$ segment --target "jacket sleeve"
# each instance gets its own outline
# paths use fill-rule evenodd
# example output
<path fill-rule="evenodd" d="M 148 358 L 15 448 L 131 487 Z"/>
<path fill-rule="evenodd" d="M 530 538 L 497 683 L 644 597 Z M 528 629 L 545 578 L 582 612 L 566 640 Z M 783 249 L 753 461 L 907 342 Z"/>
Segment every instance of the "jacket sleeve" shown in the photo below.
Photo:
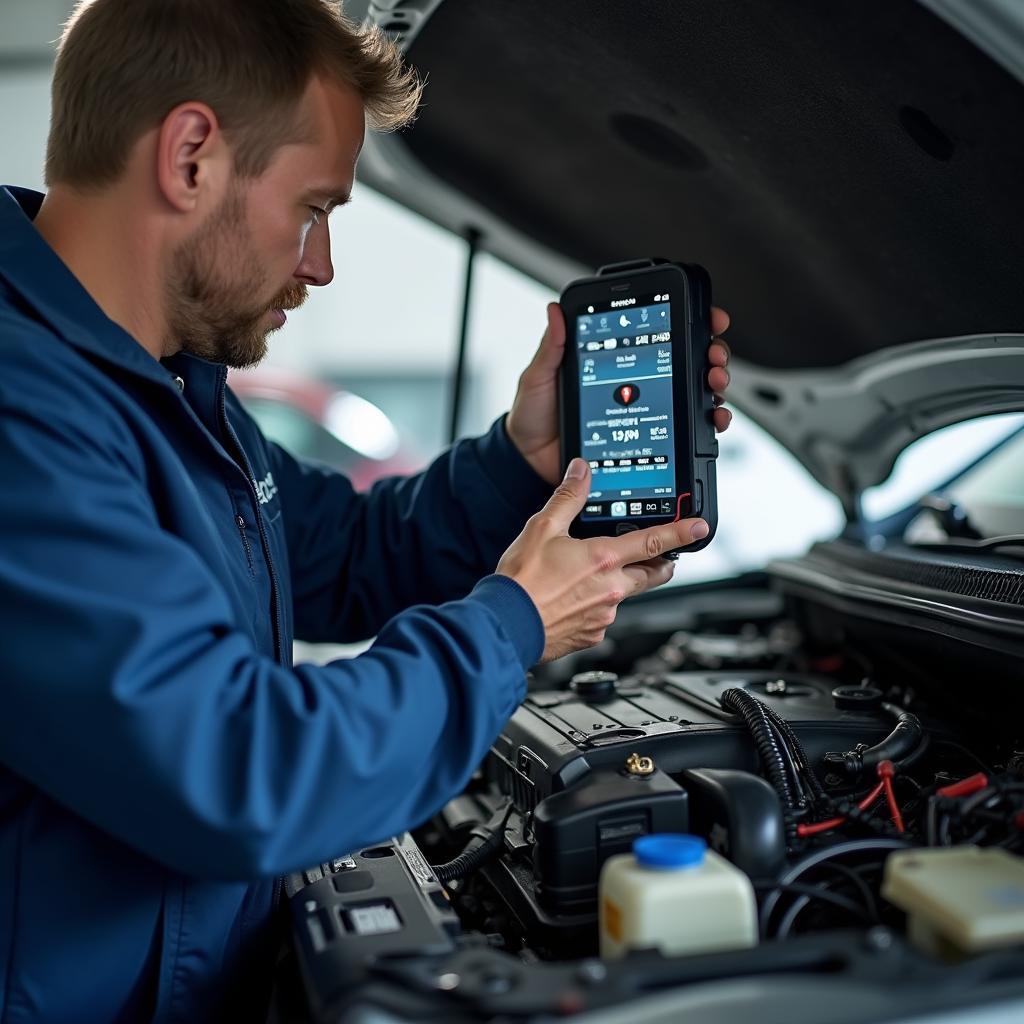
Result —
<path fill-rule="evenodd" d="M 439 603 L 466 595 L 480 578 L 493 571 L 502 553 L 551 494 L 552 488 L 541 480 L 509 441 L 502 417 L 484 437 L 459 442 L 417 476 L 380 480 L 366 493 L 357 493 L 344 475 L 298 461 L 277 445 L 270 445 L 274 479 L 278 484 L 284 514 L 294 600 L 296 637 L 313 642 L 347 642 L 372 636 L 396 613 L 416 603 Z"/>
<path fill-rule="evenodd" d="M 55 401 L 28 411 L 11 386 L 0 383 L 0 478 L 14 482 L 0 501 L 0 606 L 3 610 L 3 713 L 0 717 L 0 756 L 6 767 L 91 823 L 179 871 L 203 877 L 248 879 L 297 868 L 395 834 L 425 819 L 459 792 L 524 694 L 524 671 L 541 653 L 544 633 L 532 602 L 512 580 L 485 578 L 464 599 L 434 607 L 414 607 L 384 625 L 372 650 L 354 660 L 286 669 L 256 652 L 247 636 L 235 628 L 226 593 L 190 546 L 161 527 L 144 481 L 145 466 L 117 418 L 97 409 L 85 430 Z"/>

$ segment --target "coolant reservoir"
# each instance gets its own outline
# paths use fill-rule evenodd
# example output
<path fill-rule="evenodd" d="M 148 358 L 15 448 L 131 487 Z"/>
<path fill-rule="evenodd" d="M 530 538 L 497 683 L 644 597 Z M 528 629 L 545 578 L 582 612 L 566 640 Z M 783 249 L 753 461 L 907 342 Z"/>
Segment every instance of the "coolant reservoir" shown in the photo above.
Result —
<path fill-rule="evenodd" d="M 611 857 L 602 868 L 599 885 L 600 953 L 605 959 L 621 956 L 630 948 L 657 947 L 667 954 L 700 953 L 749 947 L 757 944 L 757 911 L 754 891 L 747 875 L 715 852 L 699 837 L 679 834 L 663 834 L 640 837 L 633 843 L 633 853 Z"/>
<path fill-rule="evenodd" d="M 929 953 L 953 957 L 1024 943 L 1024 859 L 1003 849 L 961 846 L 950 848 L 914 849 L 891 854 L 886 861 L 882 896 L 909 914 L 908 936 L 915 945 Z"/>

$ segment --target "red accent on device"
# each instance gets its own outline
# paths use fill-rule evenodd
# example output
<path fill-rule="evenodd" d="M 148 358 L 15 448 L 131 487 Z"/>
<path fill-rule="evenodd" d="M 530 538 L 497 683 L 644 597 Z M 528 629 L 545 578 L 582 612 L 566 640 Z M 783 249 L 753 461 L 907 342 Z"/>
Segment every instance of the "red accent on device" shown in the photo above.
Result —
<path fill-rule="evenodd" d="M 691 492 L 685 492 L 678 497 L 677 504 L 677 509 L 674 521 L 679 521 L 681 517 L 681 506 L 683 499 L 691 497 Z"/>

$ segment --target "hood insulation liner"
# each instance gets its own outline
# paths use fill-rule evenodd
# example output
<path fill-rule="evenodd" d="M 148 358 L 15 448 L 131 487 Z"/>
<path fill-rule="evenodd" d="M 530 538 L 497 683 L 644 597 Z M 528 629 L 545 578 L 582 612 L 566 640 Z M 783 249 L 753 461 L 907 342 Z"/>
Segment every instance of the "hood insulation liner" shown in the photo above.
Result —
<path fill-rule="evenodd" d="M 918 339 L 1024 329 L 1024 86 L 914 0 L 733 0 L 721 4 L 698 0 L 517 0 L 498 3 L 444 0 L 414 39 L 408 57 L 429 78 L 424 110 L 405 142 L 424 165 L 510 224 L 563 255 L 591 266 L 643 255 L 667 255 L 705 264 L 713 276 L 716 300 L 733 314 L 733 348 L 751 363 L 780 368 L 836 365 L 879 348 Z"/>

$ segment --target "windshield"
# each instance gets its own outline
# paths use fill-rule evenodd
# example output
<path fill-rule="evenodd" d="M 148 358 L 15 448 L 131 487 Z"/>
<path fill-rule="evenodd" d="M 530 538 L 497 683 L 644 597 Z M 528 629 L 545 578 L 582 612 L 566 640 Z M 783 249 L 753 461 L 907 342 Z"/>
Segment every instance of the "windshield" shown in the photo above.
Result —
<path fill-rule="evenodd" d="M 976 418 L 935 431 L 917 440 L 902 452 L 888 478 L 880 485 L 865 489 L 861 503 L 864 518 L 869 522 L 878 522 L 914 506 L 926 495 L 940 493 L 949 498 L 953 497 L 950 487 L 966 484 L 971 492 L 976 485 L 970 483 L 975 465 L 987 464 L 989 456 L 995 458 L 1004 442 L 1024 428 L 1024 414 L 1010 414 Z M 1024 474 L 1018 468 L 1018 476 L 1024 481 Z"/>
<path fill-rule="evenodd" d="M 963 509 L 971 525 L 984 537 L 1024 534 L 1024 428 L 1020 430 L 988 456 L 967 471 L 944 491 L 944 496 Z"/>

